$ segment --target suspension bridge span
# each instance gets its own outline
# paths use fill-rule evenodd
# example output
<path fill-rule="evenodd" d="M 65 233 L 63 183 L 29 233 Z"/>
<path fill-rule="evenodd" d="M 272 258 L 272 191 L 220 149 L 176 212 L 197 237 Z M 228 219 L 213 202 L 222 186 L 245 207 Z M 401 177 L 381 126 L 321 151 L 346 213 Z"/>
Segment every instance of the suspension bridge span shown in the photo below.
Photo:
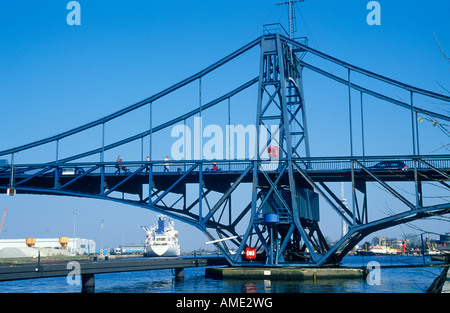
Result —
<path fill-rule="evenodd" d="M 309 47 L 306 38 L 292 39 L 281 31 L 275 31 L 268 25 L 261 36 L 205 69 L 150 97 L 95 121 L 56 135 L 24 145 L 0 151 L 0 191 L 10 194 L 60 195 L 108 200 L 159 212 L 199 228 L 233 266 L 322 266 L 337 263 L 362 239 L 375 231 L 416 220 L 450 213 L 450 204 L 445 198 L 428 201 L 429 188 L 424 188 L 424 183 L 435 183 L 448 197 L 450 174 L 450 154 L 424 155 L 419 153 L 420 141 L 417 120 L 420 115 L 441 123 L 450 122 L 450 117 L 416 105 L 413 99 L 422 98 L 449 103 L 450 97 L 415 87 L 355 66 Z M 411 153 L 407 155 L 355 155 L 351 115 L 349 125 L 350 152 L 348 156 L 311 156 L 307 122 L 304 80 L 304 71 L 311 71 L 348 89 L 348 97 L 342 100 L 351 108 L 352 92 L 367 97 L 398 107 L 410 114 Z M 254 156 L 236 159 L 185 158 L 178 160 L 144 160 L 142 151 L 140 160 L 117 162 L 106 162 L 105 154 L 133 142 L 149 143 L 149 155 L 152 155 L 153 138 L 157 133 L 199 117 L 203 118 L 202 123 L 207 124 L 206 111 L 231 99 L 248 90 L 254 90 L 255 127 Z M 205 103 L 200 99 L 198 106 L 158 125 L 153 125 L 152 106 L 186 86 L 198 83 L 230 62 L 256 49 L 259 58 L 259 71 L 240 85 Z M 129 137 L 105 144 L 105 125 L 144 107 L 150 110 L 148 128 Z M 368 184 L 374 184 L 397 200 L 402 210 L 382 218 L 373 218 L 370 213 Z M 101 128 L 101 146 L 61 157 L 61 143 L 93 128 Z M 320 227 L 321 213 L 326 209 L 336 215 L 336 223 L 343 221 L 348 225 L 348 232 L 331 247 L 325 239 L 326 231 Z M 410 95 L 410 101 L 399 100 L 368 86 L 364 86 L 352 80 L 352 75 L 362 75 L 380 84 L 392 86 Z M 44 162 L 19 162 L 18 158 L 50 144 L 55 148 L 54 158 Z M 311 55 L 341 68 L 345 75 L 337 75 L 305 60 L 305 55 Z M 349 207 L 330 186 L 334 183 L 349 183 L 352 194 Z M 236 201 L 235 196 L 243 185 L 250 186 L 251 194 L 248 201 Z M 393 182 L 408 183 L 412 188 L 412 193 L 397 187 Z M 250 252 L 251 262 L 246 258 L 246 250 Z"/>

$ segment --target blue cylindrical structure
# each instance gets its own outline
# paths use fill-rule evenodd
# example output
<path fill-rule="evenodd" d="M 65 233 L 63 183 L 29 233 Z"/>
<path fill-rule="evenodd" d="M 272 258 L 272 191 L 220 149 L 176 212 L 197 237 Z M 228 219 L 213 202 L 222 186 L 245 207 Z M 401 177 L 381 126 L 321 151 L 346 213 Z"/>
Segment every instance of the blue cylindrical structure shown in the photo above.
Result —
<path fill-rule="evenodd" d="M 279 218 L 278 214 L 272 213 L 267 213 L 265 214 L 264 215 L 264 223 L 269 224 L 278 224 L 279 222 Z"/>

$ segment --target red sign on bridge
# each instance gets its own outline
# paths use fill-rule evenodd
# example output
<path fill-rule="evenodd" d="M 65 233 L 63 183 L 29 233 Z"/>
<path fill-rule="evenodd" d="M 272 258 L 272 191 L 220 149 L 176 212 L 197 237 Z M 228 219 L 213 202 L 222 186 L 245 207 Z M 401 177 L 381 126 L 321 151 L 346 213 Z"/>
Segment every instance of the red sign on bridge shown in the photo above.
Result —
<path fill-rule="evenodd" d="M 248 247 L 245 250 L 245 254 L 247 259 L 252 260 L 250 259 L 255 259 L 256 257 L 256 248 L 252 248 Z"/>

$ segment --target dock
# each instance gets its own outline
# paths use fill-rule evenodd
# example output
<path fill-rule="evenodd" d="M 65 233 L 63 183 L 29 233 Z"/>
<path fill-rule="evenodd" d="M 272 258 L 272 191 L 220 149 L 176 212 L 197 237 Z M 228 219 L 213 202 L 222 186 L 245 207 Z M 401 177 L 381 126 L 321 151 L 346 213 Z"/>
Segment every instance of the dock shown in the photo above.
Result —
<path fill-rule="evenodd" d="M 334 279 L 338 278 L 343 279 L 363 279 L 367 273 L 361 268 L 316 268 L 294 267 L 216 267 L 214 268 L 206 268 L 205 272 L 205 276 L 209 278 L 220 279 L 238 279 L 275 280 L 313 280 L 326 278 L 327 279 Z"/>

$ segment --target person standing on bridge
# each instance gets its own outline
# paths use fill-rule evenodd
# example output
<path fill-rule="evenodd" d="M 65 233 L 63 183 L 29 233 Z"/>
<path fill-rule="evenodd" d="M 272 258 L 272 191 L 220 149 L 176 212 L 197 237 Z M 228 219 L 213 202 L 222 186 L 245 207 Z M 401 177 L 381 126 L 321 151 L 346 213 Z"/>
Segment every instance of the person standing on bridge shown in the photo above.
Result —
<path fill-rule="evenodd" d="M 164 172 L 169 171 L 169 164 L 168 162 L 164 164 Z M 168 161 L 169 160 L 169 156 L 166 156 L 165 161 Z"/>
<path fill-rule="evenodd" d="M 150 165 L 147 165 L 145 171 L 145 173 L 148 173 L 150 169 Z M 150 161 L 150 157 L 148 155 L 146 161 L 149 162 Z"/>
<path fill-rule="evenodd" d="M 115 173 L 117 175 L 121 173 L 122 165 L 123 164 L 116 164 L 116 166 L 115 166 L 117 169 Z M 118 163 L 122 162 L 121 156 L 119 155 L 116 161 L 116 162 L 120 162 Z"/>
<path fill-rule="evenodd" d="M 124 172 L 127 173 L 129 172 L 129 169 L 121 164 L 117 164 L 116 167 L 117 169 L 115 173 L 116 175 L 121 174 L 121 173 L 122 168 Z M 122 162 L 121 156 L 119 155 L 117 159 L 117 162 Z"/>

